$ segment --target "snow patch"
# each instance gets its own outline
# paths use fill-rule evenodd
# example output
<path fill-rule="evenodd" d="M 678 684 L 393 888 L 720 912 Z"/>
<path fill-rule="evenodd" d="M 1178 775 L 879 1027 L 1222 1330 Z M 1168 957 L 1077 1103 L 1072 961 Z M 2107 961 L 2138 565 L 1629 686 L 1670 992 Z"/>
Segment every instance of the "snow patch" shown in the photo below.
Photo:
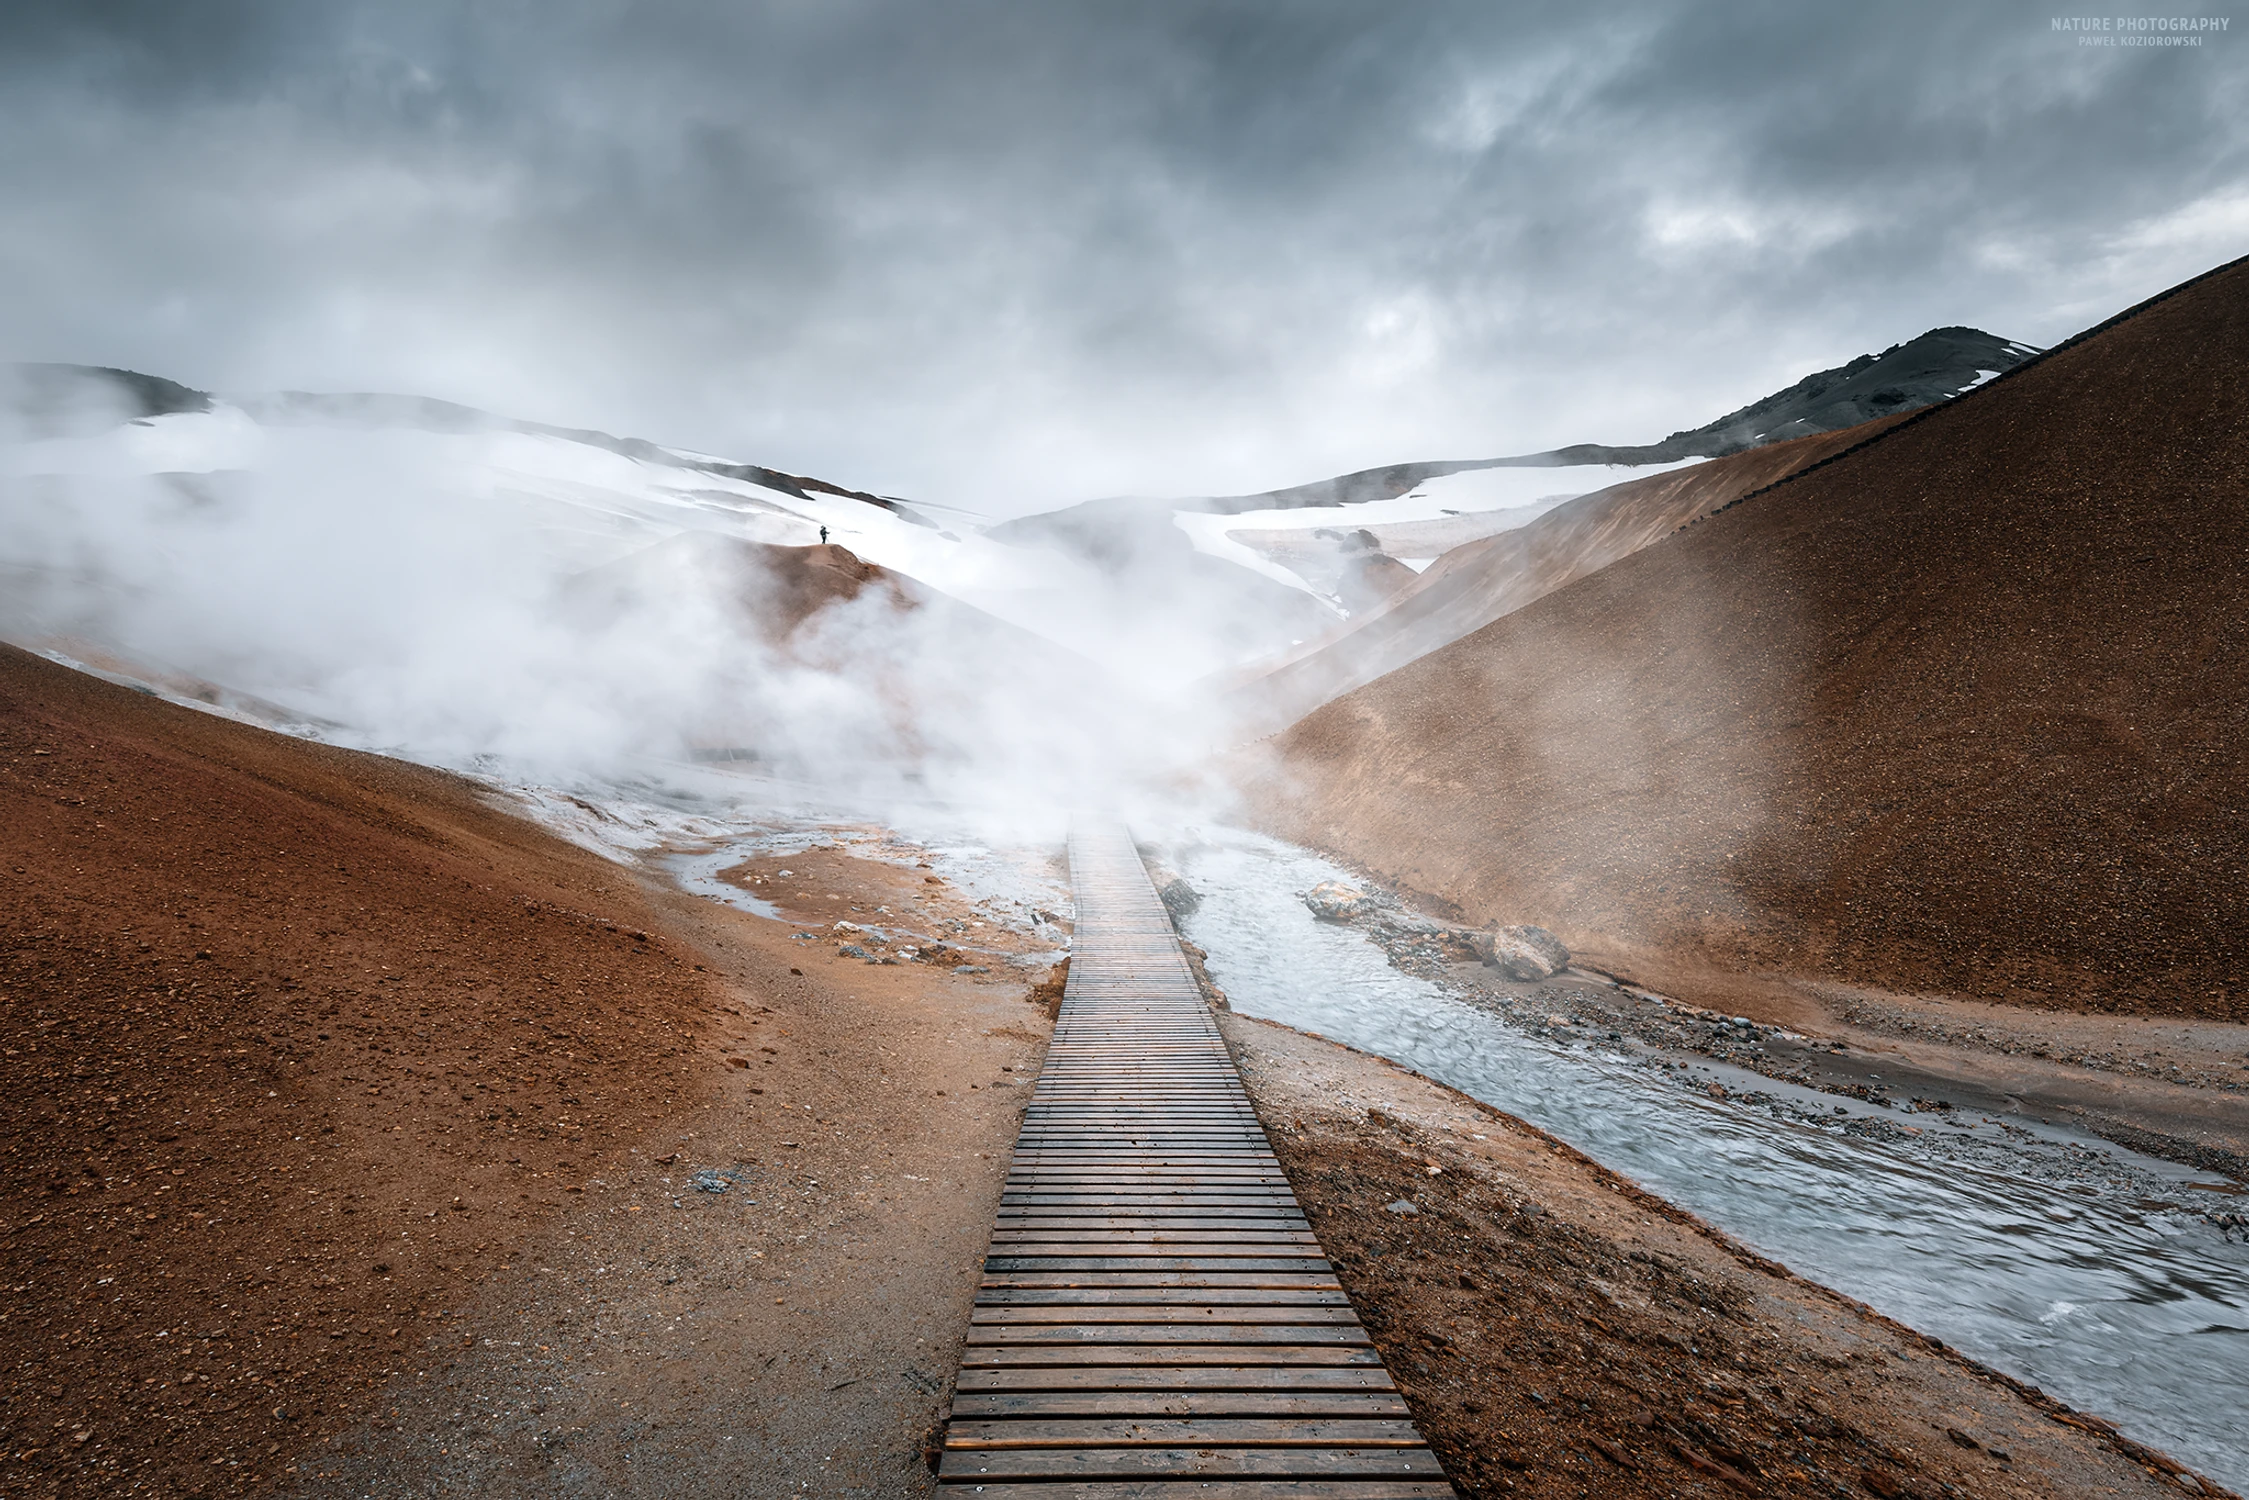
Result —
<path fill-rule="evenodd" d="M 1235 564 L 1318 599 L 1340 617 L 1346 617 L 1346 612 L 1330 597 L 1320 592 L 1298 574 L 1232 538 L 1230 532 L 1243 527 L 1245 517 L 1190 511 L 1176 511 L 1173 516 L 1174 523 L 1185 533 L 1196 550 L 1218 559 Z M 1257 512 L 1250 515 L 1261 517 L 1277 512 Z"/>

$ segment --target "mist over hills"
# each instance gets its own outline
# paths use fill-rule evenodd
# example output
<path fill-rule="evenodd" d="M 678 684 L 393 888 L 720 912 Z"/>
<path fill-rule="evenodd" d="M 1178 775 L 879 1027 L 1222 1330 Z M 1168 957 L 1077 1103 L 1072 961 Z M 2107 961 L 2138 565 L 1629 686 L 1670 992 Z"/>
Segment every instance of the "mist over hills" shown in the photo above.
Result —
<path fill-rule="evenodd" d="M 1337 696 L 1414 661 L 1555 590 L 1661 540 L 1696 518 L 1862 443 L 1901 418 L 1891 416 L 1832 432 L 1766 444 L 1705 463 L 1633 479 L 1562 503 L 1520 526 L 1453 548 L 1384 600 L 1274 661 L 1252 664 L 1223 680 L 1230 714 L 1245 734 L 1278 729 Z"/>
<path fill-rule="evenodd" d="M 2249 843 L 2235 811 L 2249 798 L 2249 572 L 2249 368 L 2249 262 L 2234 262 L 2112 320 L 1974 395 L 1896 424 L 1863 445 L 1646 545 L 1330 702 L 1243 758 L 1243 781 L 1267 825 L 1448 898 L 1478 919 L 1540 922 L 1598 961 L 1692 995 L 1748 973 L 2151 1013 L 2249 1020 Z"/>
<path fill-rule="evenodd" d="M 959 722 L 958 749 L 990 727 L 970 664 L 1009 662 L 1030 686 L 1083 679 L 1114 704 L 1241 681 L 1250 662 L 1283 661 L 1287 670 L 1253 694 L 1263 715 L 1297 711 L 1473 628 L 1522 591 L 1498 580 L 1516 531 L 1579 494 L 1641 471 L 1673 497 L 1715 491 L 1664 473 L 1731 445 L 1766 446 L 1871 409 L 1906 410 L 1951 396 L 2020 357 L 2021 346 L 1954 328 L 1814 376 L 1706 427 L 1641 448 L 1585 448 L 1471 463 L 1405 465 L 1269 494 L 1187 501 L 1105 501 L 1005 522 L 722 457 L 410 395 L 298 391 L 228 396 L 135 370 L 48 364 L 0 368 L 9 473 L 0 480 L 0 570 L 10 583 L 0 628 L 16 641 L 56 641 L 225 689 L 229 702 L 289 706 L 292 723 L 358 724 L 377 741 L 444 744 L 441 758 L 496 744 L 761 743 L 780 761 L 831 762 L 840 736 L 900 748 L 947 739 L 901 728 L 917 707 Z M 849 708 L 817 708 L 810 660 L 739 607 L 745 596 L 817 597 L 824 620 L 872 632 L 824 646 L 817 667 L 853 679 Z M 457 639 L 531 656 L 482 700 L 433 704 L 431 683 L 459 684 Z M 1540 532 L 1550 578 L 1573 577 L 1616 556 L 1614 524 L 1594 539 L 1553 520 Z M 886 579 L 872 594 L 804 595 L 824 555 Z M 583 577 L 635 580 L 607 590 L 608 637 L 587 635 Z M 605 671 L 629 675 L 629 715 L 581 701 Z M 1224 731 L 1185 713 L 1170 716 L 1187 740 Z M 726 653 L 738 636 L 752 645 L 750 669 Z"/>
<path fill-rule="evenodd" d="M 370 429 L 397 428 L 452 434 L 509 432 L 560 439 L 642 461 L 659 463 L 744 481 L 804 499 L 815 493 L 859 500 L 936 530 L 939 524 L 897 500 L 751 464 L 735 463 L 631 438 L 508 417 L 437 398 L 376 392 L 328 393 L 287 391 L 232 398 L 231 403 L 260 423 L 278 426 L 313 425 Z M 213 411 L 215 395 L 157 376 L 117 368 L 53 363 L 20 363 L 0 371 L 0 403 L 14 410 L 18 438 L 86 436 L 114 423 Z"/>
<path fill-rule="evenodd" d="M 969 516 L 750 464 L 413 397 L 303 394 L 229 397 L 134 372 L 45 365 L 0 372 L 13 389 L 11 441 L 0 446 L 0 634 L 277 727 L 456 767 L 491 756 L 564 774 L 720 750 L 783 774 L 842 780 L 864 791 L 990 776 L 1029 785 L 1065 766 L 1172 749 L 1116 730 L 1160 680 L 1121 678 L 1071 643 L 1099 639 L 1100 621 L 1069 605 L 1090 592 L 1067 561 L 985 540 Z"/>
<path fill-rule="evenodd" d="M 1103 499 L 1009 520 L 991 528 L 994 539 L 1051 548 L 1133 589 L 1163 591 L 1190 602 L 1221 602 L 1233 612 L 1286 611 L 1289 650 L 1326 637 L 1411 584 L 1400 558 L 1423 566 L 1443 552 L 1520 526 L 1557 504 L 1633 477 L 1911 412 L 1948 400 L 2015 366 L 2037 351 L 1974 328 L 1943 328 L 1823 371 L 1703 425 L 1642 445 L 1581 444 L 1510 457 L 1398 463 L 1257 494 L 1216 497 Z M 1278 588 L 1310 595 L 1310 604 L 1284 599 Z M 1386 536 L 1384 522 L 1423 528 Z M 1209 557 L 1236 563 L 1232 570 L 1210 568 Z"/>

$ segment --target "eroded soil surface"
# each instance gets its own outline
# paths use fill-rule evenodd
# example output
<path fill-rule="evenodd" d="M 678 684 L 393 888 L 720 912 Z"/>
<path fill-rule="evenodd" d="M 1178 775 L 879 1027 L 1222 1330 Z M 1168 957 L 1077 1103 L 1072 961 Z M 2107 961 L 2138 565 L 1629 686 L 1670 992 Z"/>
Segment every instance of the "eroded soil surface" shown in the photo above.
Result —
<path fill-rule="evenodd" d="M 723 1001 L 711 1038 L 715 1086 L 585 1194 L 516 1267 L 484 1288 L 472 1348 L 397 1392 L 384 1415 L 333 1436 L 294 1484 L 295 1493 L 710 1496 L 754 1494 L 883 1497 L 923 1494 L 931 1482 L 923 1449 L 946 1408 L 1001 1181 L 1050 1022 L 1028 974 L 866 963 L 796 937 L 803 923 L 770 921 L 684 896 L 666 904 L 667 926 L 708 953 Z M 841 853 L 830 863 L 790 856 L 797 906 L 873 911 L 924 885 L 923 871 Z"/>
<path fill-rule="evenodd" d="M 927 1485 L 919 1447 L 942 1411 L 1015 1125 L 1048 1028 L 1039 969 L 865 964 L 775 922 L 685 896 L 506 815 L 457 777 L 246 728 L 0 648 L 0 1355 L 0 1494 L 760 1494 L 903 1495 Z M 841 857 L 804 888 L 822 912 L 894 905 L 901 882 L 937 893 L 911 864 Z"/>

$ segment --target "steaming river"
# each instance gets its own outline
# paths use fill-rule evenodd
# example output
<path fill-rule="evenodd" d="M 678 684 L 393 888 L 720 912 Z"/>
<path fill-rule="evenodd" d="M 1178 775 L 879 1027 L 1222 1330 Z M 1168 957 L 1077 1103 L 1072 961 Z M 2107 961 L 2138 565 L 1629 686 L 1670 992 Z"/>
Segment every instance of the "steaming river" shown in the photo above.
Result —
<path fill-rule="evenodd" d="M 2139 1208 L 2130 1194 L 2091 1195 L 1913 1145 L 1879 1142 L 1681 1089 L 1610 1052 L 1542 1041 L 1391 967 L 1379 947 L 1348 928 L 1314 922 L 1299 896 L 1317 882 L 1350 875 L 1304 851 L 1245 833 L 1217 831 L 1176 857 L 1204 904 L 1183 923 L 1236 1010 L 1314 1031 L 1397 1061 L 1542 1127 L 1791 1267 L 2119 1426 L 2237 1489 L 2249 1486 L 2249 1248 L 2185 1213 Z M 2178 1169 L 2103 1147 L 2138 1170 L 2181 1179 Z"/>

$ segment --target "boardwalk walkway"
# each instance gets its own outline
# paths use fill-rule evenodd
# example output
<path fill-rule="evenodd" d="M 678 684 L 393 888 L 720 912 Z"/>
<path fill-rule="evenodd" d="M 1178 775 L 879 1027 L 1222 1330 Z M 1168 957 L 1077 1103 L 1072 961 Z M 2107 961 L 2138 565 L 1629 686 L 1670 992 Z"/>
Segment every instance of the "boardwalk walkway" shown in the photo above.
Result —
<path fill-rule="evenodd" d="M 1128 834 L 1119 827 L 1076 832 L 1069 847 L 1077 913 L 1070 978 L 1052 1046 L 1020 1134 L 977 1299 L 939 1468 L 940 1491 L 1111 1500 L 1430 1500 L 1454 1494 L 1335 1278 L 1284 1178 Z"/>

